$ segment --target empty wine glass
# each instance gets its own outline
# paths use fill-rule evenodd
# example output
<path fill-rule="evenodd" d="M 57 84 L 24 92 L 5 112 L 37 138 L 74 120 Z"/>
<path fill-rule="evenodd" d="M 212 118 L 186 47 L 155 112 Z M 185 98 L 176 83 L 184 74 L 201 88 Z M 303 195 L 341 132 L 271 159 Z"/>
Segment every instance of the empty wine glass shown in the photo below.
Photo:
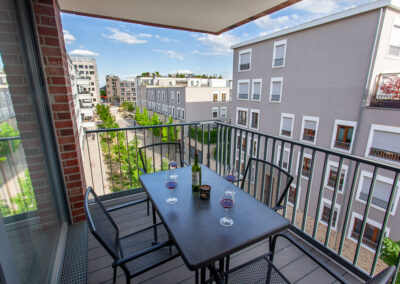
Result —
<path fill-rule="evenodd" d="M 167 170 L 167 172 L 166 177 L 167 175 L 165 186 L 169 189 L 170 193 L 168 199 L 167 197 L 166 202 L 169 204 L 173 204 L 177 203 L 178 199 L 177 198 L 173 196 L 173 190 L 178 186 L 177 179 L 178 178 L 171 178 L 172 175 L 169 175 Z"/>
<path fill-rule="evenodd" d="M 228 195 L 227 192 L 224 192 L 221 196 L 220 200 L 220 204 L 226 211 L 225 217 L 222 217 L 220 220 L 220 224 L 223 226 L 231 226 L 233 225 L 233 221 L 232 219 L 228 217 L 228 210 L 233 207 L 234 203 L 234 193 L 232 190 Z"/>

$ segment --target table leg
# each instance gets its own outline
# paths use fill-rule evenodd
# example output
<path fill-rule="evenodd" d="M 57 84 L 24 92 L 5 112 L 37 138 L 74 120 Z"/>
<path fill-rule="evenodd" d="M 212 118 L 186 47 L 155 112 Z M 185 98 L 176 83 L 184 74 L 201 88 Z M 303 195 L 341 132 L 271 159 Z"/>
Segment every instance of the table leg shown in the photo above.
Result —
<path fill-rule="evenodd" d="M 158 244 L 158 237 L 157 228 L 156 225 L 153 229 L 154 233 L 154 242 L 152 242 L 152 245 Z M 156 212 L 153 206 L 152 210 L 153 218 L 153 225 L 157 224 L 156 223 Z"/>
<path fill-rule="evenodd" d="M 206 268 L 201 268 L 201 279 L 200 283 L 203 284 L 206 282 Z"/>
<path fill-rule="evenodd" d="M 223 273 L 224 271 L 224 262 L 225 258 L 221 258 L 220 260 L 219 258 L 219 273 Z"/>
<path fill-rule="evenodd" d="M 195 283 L 198 284 L 199 284 L 198 270 L 196 270 L 195 273 Z"/>

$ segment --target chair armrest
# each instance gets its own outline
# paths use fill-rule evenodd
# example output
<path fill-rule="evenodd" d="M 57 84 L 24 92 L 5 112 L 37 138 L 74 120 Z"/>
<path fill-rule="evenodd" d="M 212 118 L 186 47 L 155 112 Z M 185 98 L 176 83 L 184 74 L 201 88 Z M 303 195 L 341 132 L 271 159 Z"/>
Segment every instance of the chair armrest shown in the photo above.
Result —
<path fill-rule="evenodd" d="M 275 253 L 276 241 L 278 237 L 281 237 L 286 239 L 310 258 L 315 262 L 322 268 L 330 274 L 335 278 L 341 283 L 347 283 L 342 276 L 328 266 L 323 262 L 321 261 L 312 253 L 297 241 L 287 234 L 283 233 L 279 233 L 274 236 L 272 240 L 272 249 L 271 260 L 272 262 Z"/>
<path fill-rule="evenodd" d="M 272 208 L 271 209 L 275 211 L 277 211 L 285 208 L 287 206 L 279 205 L 277 206 L 276 206 Z"/>
<path fill-rule="evenodd" d="M 396 270 L 396 268 L 395 266 L 392 266 L 388 267 L 376 275 L 371 279 L 366 282 L 366 284 L 385 284 L 390 282 L 394 275 Z"/>
<path fill-rule="evenodd" d="M 147 198 L 143 198 L 141 199 L 140 199 L 129 202 L 113 207 L 107 209 L 108 212 L 112 212 L 121 209 L 131 206 L 139 204 L 147 201 L 149 199 Z"/>
<path fill-rule="evenodd" d="M 150 253 L 155 251 L 161 248 L 166 246 L 173 245 L 172 241 L 166 241 L 150 247 L 132 255 L 120 259 L 112 264 L 113 267 L 119 266 L 135 259 Z"/>

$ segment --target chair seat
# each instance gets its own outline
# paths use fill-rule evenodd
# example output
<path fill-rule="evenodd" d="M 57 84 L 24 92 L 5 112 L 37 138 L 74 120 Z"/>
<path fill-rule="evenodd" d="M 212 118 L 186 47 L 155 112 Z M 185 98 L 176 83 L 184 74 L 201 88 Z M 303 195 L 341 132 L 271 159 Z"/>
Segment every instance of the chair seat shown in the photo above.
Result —
<path fill-rule="evenodd" d="M 153 245 L 154 237 L 154 228 L 148 228 L 146 230 L 123 237 L 119 241 L 120 248 L 120 252 L 122 257 L 126 257 L 142 251 L 149 248 Z M 132 277 L 133 276 L 149 267 L 150 267 L 168 258 L 172 255 L 177 254 L 177 250 L 173 245 L 171 248 L 171 252 L 169 246 L 166 246 L 148 254 L 136 259 L 129 262 L 125 265 L 129 271 Z M 160 224 L 161 225 L 156 226 L 157 230 L 158 240 L 160 243 L 168 241 L 168 234 L 164 226 Z"/>
<path fill-rule="evenodd" d="M 221 277 L 224 283 L 246 284 L 251 283 L 290 283 L 269 260 L 267 255 L 263 255 L 237 267 L 231 270 L 227 273 L 222 274 Z M 269 278 L 269 281 L 266 280 Z"/>

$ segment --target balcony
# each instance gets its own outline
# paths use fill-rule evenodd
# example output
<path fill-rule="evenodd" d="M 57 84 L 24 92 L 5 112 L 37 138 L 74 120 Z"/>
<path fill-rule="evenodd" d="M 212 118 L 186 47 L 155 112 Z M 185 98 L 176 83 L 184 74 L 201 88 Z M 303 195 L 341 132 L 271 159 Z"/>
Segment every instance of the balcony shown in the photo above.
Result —
<path fill-rule="evenodd" d="M 398 153 L 382 149 L 371 147 L 369 153 L 369 155 L 375 157 L 393 161 L 396 162 L 400 162 L 400 153 Z"/>
<path fill-rule="evenodd" d="M 351 142 L 335 141 L 335 145 L 334 145 L 335 147 L 340 149 L 349 150 L 351 145 Z"/>
<path fill-rule="evenodd" d="M 400 107 L 400 97 L 399 93 L 400 79 L 400 73 L 386 73 L 384 74 L 379 74 L 377 77 L 377 81 L 373 95 L 371 97 L 369 105 L 370 107 L 385 108 L 392 109 L 390 108 L 399 109 Z"/>

